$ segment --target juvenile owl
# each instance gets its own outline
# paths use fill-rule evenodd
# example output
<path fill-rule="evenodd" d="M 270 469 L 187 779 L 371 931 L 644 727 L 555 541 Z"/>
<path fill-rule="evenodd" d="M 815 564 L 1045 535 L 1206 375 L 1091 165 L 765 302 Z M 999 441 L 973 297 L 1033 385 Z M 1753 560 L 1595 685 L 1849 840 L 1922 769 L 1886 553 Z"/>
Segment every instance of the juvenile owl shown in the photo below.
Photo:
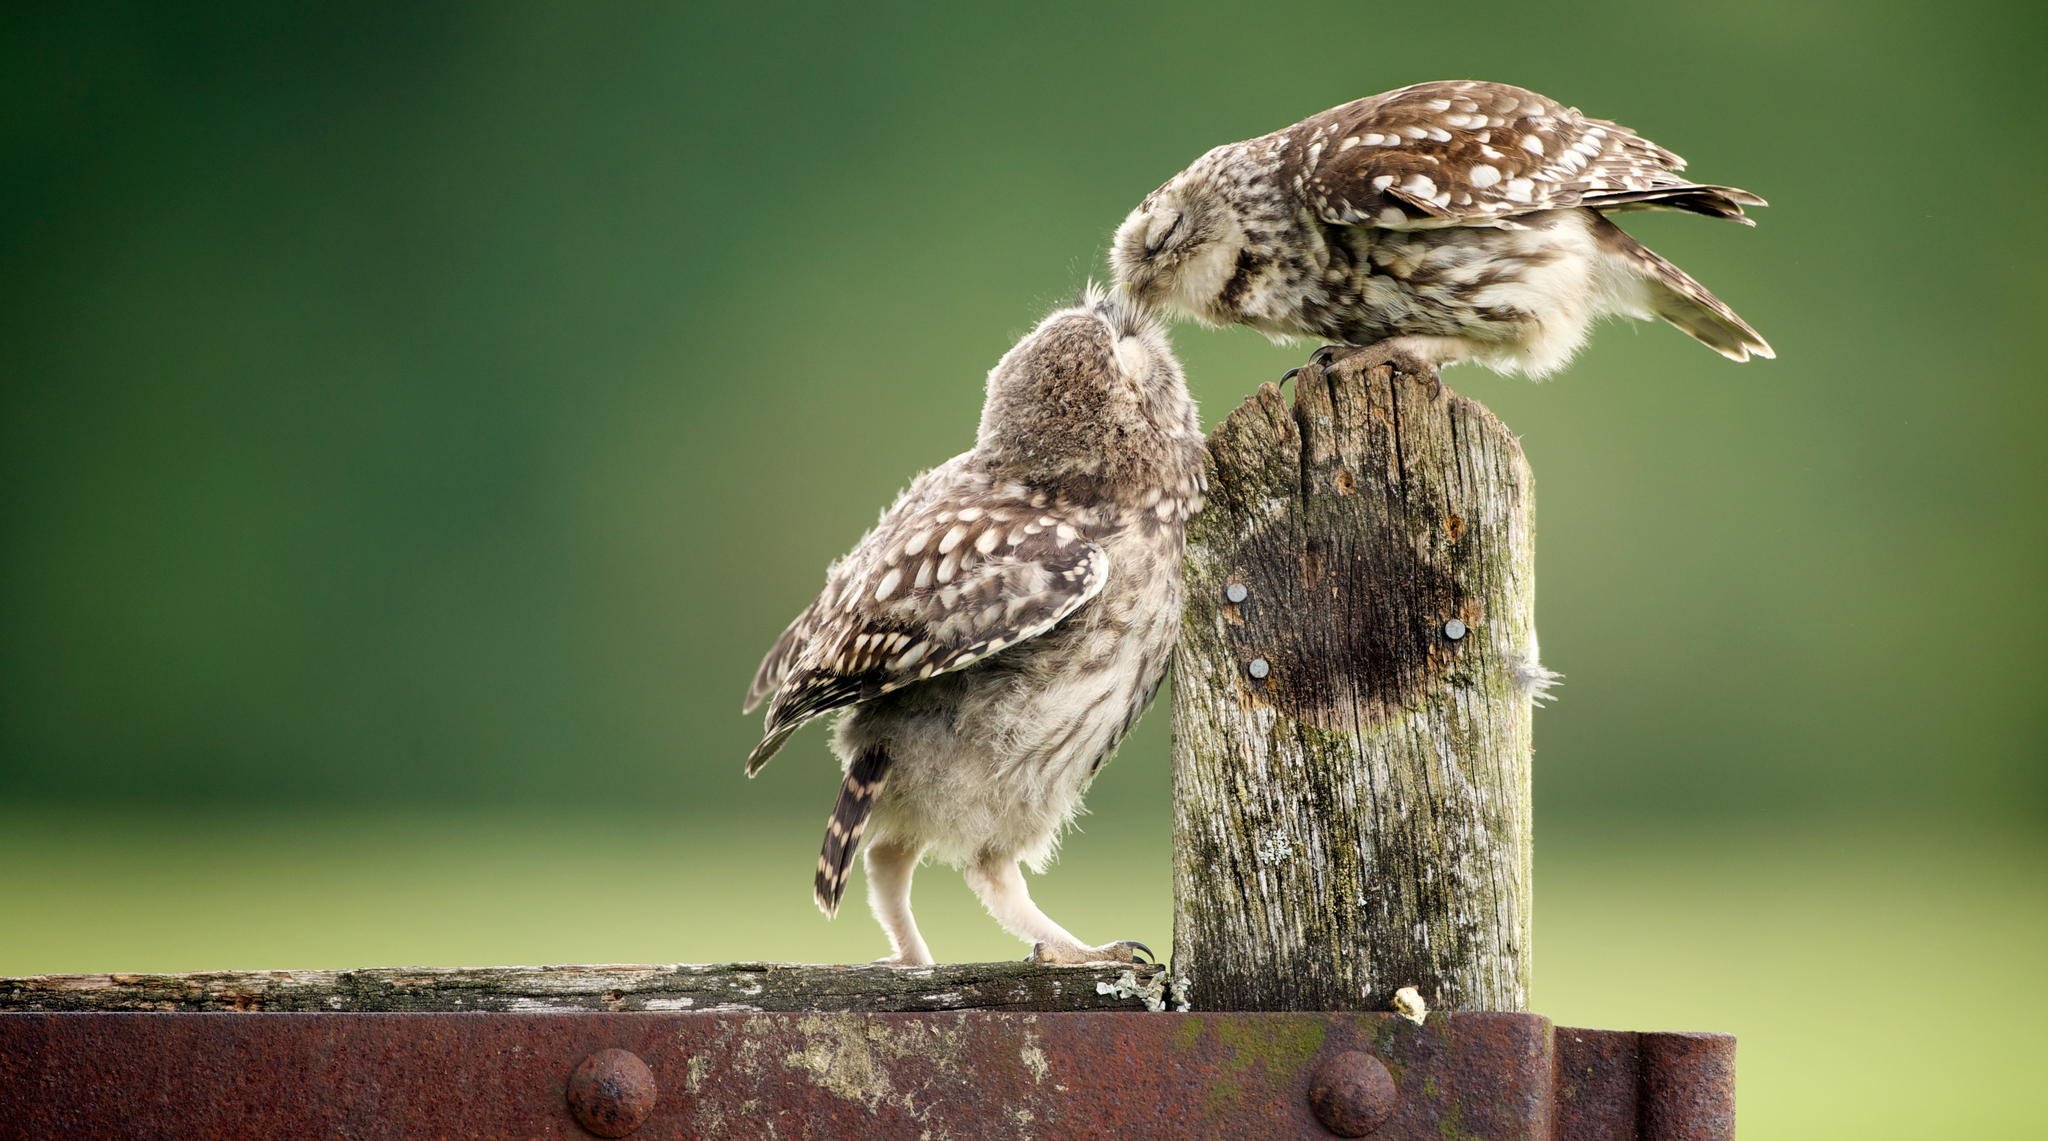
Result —
<path fill-rule="evenodd" d="M 865 837 L 869 899 L 893 949 L 884 962 L 913 966 L 934 961 L 911 915 L 911 874 L 926 856 L 959 867 L 992 916 L 1046 962 L 1131 961 L 1141 943 L 1085 944 L 1043 914 L 1031 900 L 1018 863 L 1042 870 L 1089 782 L 1158 691 L 1179 626 L 1184 527 L 1201 505 L 1203 439 L 1181 371 L 1159 326 L 1141 310 L 1091 288 L 1076 306 L 1053 312 L 991 370 L 976 446 L 915 479 L 853 551 L 830 567 L 824 592 L 792 622 L 764 659 L 748 692 L 746 709 L 769 699 L 764 738 L 746 763 L 752 776 L 805 721 L 843 709 L 832 743 L 846 771 L 818 861 L 814 899 L 829 916 L 840 904 L 854 851 Z"/>
<path fill-rule="evenodd" d="M 1753 224 L 1742 208 L 1765 204 L 1753 193 L 1682 178 L 1683 159 L 1614 123 L 1588 117 L 1533 92 L 1495 82 L 1447 81 L 1420 84 L 1342 105 L 1265 136 L 1215 148 L 1149 195 L 1117 231 L 1111 256 L 1119 286 L 1142 303 L 1167 306 L 1211 324 L 1244 323 L 1278 338 L 1305 335 L 1436 365 L 1472 360 L 1500 371 L 1540 376 L 1563 366 L 1602 316 L 1659 317 L 1732 360 L 1774 356 L 1765 339 L 1705 287 L 1631 237 L 1605 215 L 1639 208 L 1681 210 Z"/>

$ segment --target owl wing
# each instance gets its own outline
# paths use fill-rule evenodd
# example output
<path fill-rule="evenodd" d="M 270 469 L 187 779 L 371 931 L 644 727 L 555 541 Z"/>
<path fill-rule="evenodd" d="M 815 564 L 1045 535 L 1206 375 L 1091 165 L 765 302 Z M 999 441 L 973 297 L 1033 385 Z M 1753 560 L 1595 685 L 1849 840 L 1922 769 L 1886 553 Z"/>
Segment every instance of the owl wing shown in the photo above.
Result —
<path fill-rule="evenodd" d="M 1334 108 L 1291 127 L 1302 192 L 1324 222 L 1398 229 L 1480 226 L 1515 228 L 1517 215 L 1577 207 L 1600 209 L 1673 208 L 1749 222 L 1741 207 L 1764 204 L 1757 196 L 1731 188 L 1695 184 L 1679 176 L 1685 160 L 1616 123 L 1589 117 L 1536 93 L 1508 85 L 1474 81 L 1441 81 L 1410 86 Z"/>
<path fill-rule="evenodd" d="M 781 688 L 789 673 L 795 658 L 814 636 L 822 598 L 812 602 L 786 627 L 761 662 L 749 686 L 742 709 L 742 713 L 750 713 L 770 694 Z"/>
<path fill-rule="evenodd" d="M 1108 578 L 1109 556 L 1064 518 L 1026 501 L 977 497 L 971 505 L 941 496 L 898 504 L 829 575 L 826 589 L 777 641 L 755 678 L 754 691 L 772 694 L 761 741 L 748 760 L 747 773 L 755 773 L 799 726 L 822 714 L 970 664 L 1048 630 L 1099 593 Z"/>
<path fill-rule="evenodd" d="M 828 567 L 826 589 L 786 627 L 761 662 L 749 686 L 742 712 L 751 713 L 763 700 L 783 687 L 802 652 L 812 643 L 849 575 L 856 571 L 865 552 L 884 543 L 884 532 L 898 531 L 915 521 L 944 510 L 938 503 L 954 485 L 965 482 L 968 477 L 960 469 L 965 457 L 957 457 L 915 478 L 869 534 L 863 536 L 853 553 Z"/>

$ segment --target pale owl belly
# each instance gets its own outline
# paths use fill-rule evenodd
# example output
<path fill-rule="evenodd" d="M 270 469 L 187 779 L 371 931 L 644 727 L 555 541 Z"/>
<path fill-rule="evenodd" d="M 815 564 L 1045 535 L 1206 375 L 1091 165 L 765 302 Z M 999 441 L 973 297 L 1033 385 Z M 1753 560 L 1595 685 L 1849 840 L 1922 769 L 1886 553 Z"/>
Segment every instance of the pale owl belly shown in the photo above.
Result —
<path fill-rule="evenodd" d="M 878 699 L 842 720 L 837 739 L 842 758 L 877 743 L 888 750 L 893 762 L 869 824 L 870 841 L 910 842 L 941 861 L 958 865 L 990 854 L 1011 856 L 1038 868 L 1053 853 L 1061 828 L 1080 810 L 1081 798 L 1096 770 L 1136 721 L 1162 680 L 1178 630 L 1179 591 L 1158 589 L 1162 573 L 1177 582 L 1177 572 L 1168 562 L 1112 550 L 1120 568 L 1102 594 L 1054 630 L 968 668 Z"/>
<path fill-rule="evenodd" d="M 1299 273 L 1271 272 L 1244 293 L 1236 319 L 1274 335 L 1308 335 L 1339 343 L 1365 345 L 1397 337 L 1454 337 L 1471 347 L 1467 357 L 1497 367 L 1542 373 L 1562 362 L 1582 342 L 1593 320 L 1610 313 L 1638 315 L 1643 306 L 1627 275 L 1617 277 L 1593 234 L 1586 211 L 1567 210 L 1520 217 L 1521 230 L 1460 226 L 1410 231 L 1338 226 L 1323 227 L 1313 265 Z"/>

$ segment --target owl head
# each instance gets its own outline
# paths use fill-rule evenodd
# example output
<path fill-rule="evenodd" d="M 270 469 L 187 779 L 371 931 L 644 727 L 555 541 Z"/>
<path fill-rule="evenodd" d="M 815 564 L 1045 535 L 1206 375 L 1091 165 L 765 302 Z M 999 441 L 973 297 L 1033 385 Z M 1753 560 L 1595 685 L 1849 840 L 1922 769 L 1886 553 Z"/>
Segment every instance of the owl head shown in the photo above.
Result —
<path fill-rule="evenodd" d="M 1066 478 L 1134 476 L 1152 453 L 1174 449 L 1189 432 L 1199 439 L 1199 429 L 1180 366 L 1157 319 L 1125 298 L 1091 284 L 1075 305 L 1054 311 L 1012 348 L 990 372 L 977 450 L 1004 473 L 1035 483 Z"/>
<path fill-rule="evenodd" d="M 1239 215 L 1206 174 L 1217 152 L 1213 152 L 1148 195 L 1120 226 L 1111 246 L 1110 257 L 1118 288 L 1139 304 L 1179 310 L 1200 318 L 1230 278 L 1245 240 Z"/>

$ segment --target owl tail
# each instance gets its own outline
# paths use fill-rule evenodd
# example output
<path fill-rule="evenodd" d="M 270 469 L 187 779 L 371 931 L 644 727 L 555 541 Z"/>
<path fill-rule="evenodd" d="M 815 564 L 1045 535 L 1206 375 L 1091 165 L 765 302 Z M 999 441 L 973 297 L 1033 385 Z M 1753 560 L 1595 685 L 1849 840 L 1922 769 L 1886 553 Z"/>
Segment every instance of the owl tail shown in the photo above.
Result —
<path fill-rule="evenodd" d="M 1738 188 L 1712 185 L 1680 184 L 1633 190 L 1589 192 L 1582 197 L 1581 205 L 1598 211 L 1677 210 L 1730 220 L 1751 226 L 1756 223 L 1745 214 L 1744 207 L 1768 205 L 1761 197 Z"/>
<path fill-rule="evenodd" d="M 872 748 L 860 754 L 848 768 L 828 824 L 819 859 L 814 886 L 814 901 L 828 917 L 835 915 L 845 891 L 850 866 L 876 797 L 885 784 L 892 758 L 881 748 Z"/>
<path fill-rule="evenodd" d="M 1646 301 L 1651 312 L 1732 361 L 1745 362 L 1754 357 L 1773 359 L 1776 355 L 1764 338 L 1718 297 L 1670 261 L 1653 252 L 1611 222 L 1601 217 L 1596 228 L 1596 237 L 1607 248 L 1631 261 L 1646 289 Z"/>

